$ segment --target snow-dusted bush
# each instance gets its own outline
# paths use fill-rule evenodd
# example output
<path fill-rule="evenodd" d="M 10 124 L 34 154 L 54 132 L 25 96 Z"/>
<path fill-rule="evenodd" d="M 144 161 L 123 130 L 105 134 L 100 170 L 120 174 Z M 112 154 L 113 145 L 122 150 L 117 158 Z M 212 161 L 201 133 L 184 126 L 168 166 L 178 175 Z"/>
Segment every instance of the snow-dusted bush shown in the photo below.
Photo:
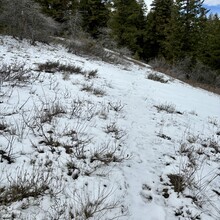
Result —
<path fill-rule="evenodd" d="M 30 70 L 25 68 L 25 64 L 13 63 L 11 64 L 2 64 L 2 66 L 0 66 L 0 87 L 1 89 L 1 85 L 5 83 L 9 83 L 9 84 L 14 86 L 18 84 L 24 84 L 28 82 L 29 82 L 31 76 L 30 74 Z"/>
<path fill-rule="evenodd" d="M 171 114 L 176 113 L 176 109 L 175 105 L 167 103 L 165 103 L 163 104 L 155 105 L 155 106 L 159 112 L 162 111 L 164 111 Z"/>
<path fill-rule="evenodd" d="M 167 83 L 168 81 L 169 80 L 165 80 L 163 76 L 158 74 L 150 73 L 147 78 L 151 80 L 156 81 L 163 83 Z"/>
<path fill-rule="evenodd" d="M 60 72 L 64 75 L 64 78 L 68 78 L 67 76 L 71 75 L 72 74 L 79 74 L 84 76 L 85 78 L 90 79 L 95 78 L 98 76 L 97 72 L 99 71 L 95 70 L 89 70 L 87 71 L 82 69 L 84 68 L 77 66 L 69 64 L 68 65 L 62 64 L 61 65 L 58 61 L 54 62 L 51 62 L 49 61 L 45 63 L 38 64 L 38 71 L 40 72 L 44 71 L 45 72 L 51 73 Z"/>
<path fill-rule="evenodd" d="M 41 168 L 37 166 L 33 165 L 31 171 L 26 170 L 24 167 L 17 168 L 17 173 L 12 175 L 8 175 L 8 185 L 2 186 L 0 188 L 0 206 L 5 205 L 9 205 L 14 202 L 20 201 L 32 197 L 36 199 L 40 196 L 51 193 L 52 196 L 54 189 L 48 190 L 50 189 L 50 185 L 52 182 L 54 178 L 50 169 L 44 170 Z"/>
<path fill-rule="evenodd" d="M 194 81 L 195 82 L 210 84 L 214 85 L 215 83 L 216 75 L 216 71 L 214 71 L 209 67 L 205 65 L 201 62 L 197 60 L 193 60 L 193 59 L 189 57 L 184 59 L 183 59 L 173 65 L 173 70 L 172 68 L 173 75 L 175 75 L 183 79 L 189 79 Z"/>

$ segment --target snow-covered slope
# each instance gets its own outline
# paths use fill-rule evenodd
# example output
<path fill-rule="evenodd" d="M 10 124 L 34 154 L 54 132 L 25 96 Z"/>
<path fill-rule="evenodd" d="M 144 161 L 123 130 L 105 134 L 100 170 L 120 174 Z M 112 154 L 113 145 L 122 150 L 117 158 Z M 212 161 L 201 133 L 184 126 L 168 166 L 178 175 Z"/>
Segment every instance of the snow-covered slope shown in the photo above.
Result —
<path fill-rule="evenodd" d="M 58 45 L 51 46 L 40 44 L 32 46 L 25 42 L 19 42 L 9 37 L 0 36 L 0 57 L 1 65 L 0 72 L 0 186 L 0 219 L 102 219 L 159 220 L 190 219 L 215 220 L 220 218 L 220 96 L 190 86 L 159 73 L 153 72 L 149 66 L 140 66 L 131 62 L 124 65 L 115 65 L 94 60 L 88 57 L 81 57 L 68 53 L 66 49 Z M 148 79 L 149 74 L 158 74 L 168 82 L 164 83 Z M 17 78 L 7 65 L 16 63 L 14 70 L 21 68 Z M 45 62 L 55 63 L 55 67 L 49 70 L 42 66 Z M 65 70 L 64 66 L 71 66 L 72 70 Z M 9 72 L 5 76 L 4 67 Z"/>

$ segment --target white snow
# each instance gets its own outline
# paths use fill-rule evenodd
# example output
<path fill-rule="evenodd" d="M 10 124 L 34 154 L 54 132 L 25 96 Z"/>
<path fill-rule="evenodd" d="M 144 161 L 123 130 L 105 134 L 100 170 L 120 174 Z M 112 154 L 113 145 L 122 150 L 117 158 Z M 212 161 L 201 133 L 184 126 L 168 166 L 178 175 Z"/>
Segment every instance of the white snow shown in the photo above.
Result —
<path fill-rule="evenodd" d="M 82 208 L 96 200 L 104 198 L 101 207 L 88 219 L 110 219 L 115 218 L 127 220 L 160 220 L 191 219 L 214 220 L 220 219 L 220 158 L 220 96 L 198 88 L 194 88 L 180 81 L 171 78 L 160 73 L 164 78 L 168 79 L 168 83 L 162 83 L 146 78 L 150 73 L 154 73 L 148 65 L 142 66 L 129 62 L 125 65 L 115 65 L 85 57 L 76 56 L 60 45 L 45 45 L 40 43 L 36 46 L 30 46 L 27 41 L 19 42 L 10 37 L 0 36 L 0 65 L 17 63 L 25 64 L 25 68 L 30 68 L 32 77 L 25 85 L 11 85 L 11 82 L 3 82 L 0 88 L 0 126 L 4 121 L 10 131 L 0 129 L 0 150 L 5 151 L 14 158 L 14 162 L 10 164 L 0 155 L 0 219 L 11 219 L 14 214 L 14 219 L 59 219 L 87 219 L 82 214 Z M 5 189 L 22 178 L 32 179 L 40 174 L 39 180 L 46 176 L 49 172 L 49 189 L 36 198 L 31 197 L 4 205 L 1 199 Z M 84 71 L 97 70 L 98 78 L 88 79 L 79 74 L 72 74 L 65 81 L 62 72 L 49 73 L 36 71 L 39 65 L 48 61 L 82 67 Z M 179 174 L 185 176 L 187 187 L 180 193 L 175 192 L 168 174 Z M 52 109 L 55 104 L 63 107 L 64 113 L 53 116 L 50 122 L 42 122 L 42 117 L 48 109 Z M 125 159 L 121 161 L 106 163 L 97 159 L 95 152 L 104 157 L 110 152 L 114 152 L 117 158 Z M 98 96 L 82 90 L 86 84 L 105 92 L 104 96 Z M 77 159 L 77 147 L 72 146 L 79 139 L 89 143 L 80 148 L 85 157 Z M 63 144 L 57 146 L 50 146 L 45 143 L 45 137 L 53 139 L 53 143 L 58 142 Z M 175 113 L 169 113 L 165 110 L 160 110 L 161 106 L 172 107 Z M 74 153 L 67 153 L 64 147 L 64 143 L 72 148 Z M 76 166 L 69 175 L 67 163 Z M 114 208 L 107 209 L 109 204 L 113 204 Z M 54 196 L 49 196 L 52 188 Z M 69 212 L 74 213 L 74 217 L 70 217 Z"/>

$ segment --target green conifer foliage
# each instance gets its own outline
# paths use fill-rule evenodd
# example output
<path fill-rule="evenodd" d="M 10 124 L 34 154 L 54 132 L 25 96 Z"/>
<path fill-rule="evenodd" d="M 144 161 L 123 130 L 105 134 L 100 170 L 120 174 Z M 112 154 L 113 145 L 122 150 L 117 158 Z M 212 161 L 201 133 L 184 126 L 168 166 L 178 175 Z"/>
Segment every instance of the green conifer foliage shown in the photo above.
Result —
<path fill-rule="evenodd" d="M 204 39 L 202 48 L 201 49 L 202 57 L 202 61 L 213 68 L 219 71 L 219 75 L 220 73 L 220 20 L 218 16 L 219 15 L 213 15 L 211 14 L 208 19 L 207 21 L 205 30 L 206 36 Z"/>
<path fill-rule="evenodd" d="M 172 14 L 169 25 L 167 27 L 167 37 L 166 46 L 168 58 L 173 60 L 177 60 L 182 59 L 185 57 L 190 57 L 197 58 L 198 56 L 199 47 L 204 37 L 204 27 L 206 19 L 206 15 L 207 11 L 202 5 L 205 0 L 177 0 L 172 9 Z"/>
<path fill-rule="evenodd" d="M 58 22 L 62 23 L 67 21 L 70 14 L 74 12 L 76 9 L 78 5 L 78 0 L 34 0 L 39 3 L 42 7 L 43 12 L 48 15 L 54 19 Z"/>
<path fill-rule="evenodd" d="M 143 56 L 143 44 L 144 44 L 143 40 L 145 24 L 144 6 L 143 1 L 139 2 L 135 0 L 115 0 L 114 3 L 114 9 L 112 13 L 111 19 L 109 23 L 113 33 L 113 36 L 116 41 L 120 47 L 128 47 L 134 54 L 138 55 Z"/>
<path fill-rule="evenodd" d="M 99 0 L 81 0 L 79 6 L 79 10 L 82 16 L 82 27 L 86 32 L 90 33 L 92 37 L 97 38 L 100 33 L 100 29 L 106 27 L 107 27 L 107 23 L 109 19 L 109 11 L 106 5 L 105 1 Z"/>
<path fill-rule="evenodd" d="M 171 13 L 173 5 L 173 0 L 154 0 L 151 6 L 152 6 L 151 10 L 147 16 L 146 30 L 145 35 L 145 54 L 147 59 L 148 59 L 160 56 L 164 56 L 165 49 L 164 48 L 166 37 L 166 29 L 168 24 L 169 24 L 171 17 Z"/>

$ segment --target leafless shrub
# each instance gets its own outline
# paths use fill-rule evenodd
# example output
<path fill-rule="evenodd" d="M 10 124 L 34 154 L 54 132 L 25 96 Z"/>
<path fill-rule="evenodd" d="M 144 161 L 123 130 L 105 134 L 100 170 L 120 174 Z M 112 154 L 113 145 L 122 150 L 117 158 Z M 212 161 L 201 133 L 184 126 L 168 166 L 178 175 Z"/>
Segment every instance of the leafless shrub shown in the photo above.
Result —
<path fill-rule="evenodd" d="M 155 106 L 159 112 L 162 111 L 164 111 L 171 114 L 176 113 L 176 109 L 174 105 L 166 103 L 165 104 L 155 105 Z"/>
<path fill-rule="evenodd" d="M 9 205 L 14 202 L 19 201 L 23 200 L 21 199 L 32 197 L 37 198 L 40 196 L 42 196 L 47 193 L 53 193 L 53 189 L 50 188 L 50 184 L 53 178 L 50 170 L 45 170 L 39 169 L 39 167 L 34 166 L 32 172 L 29 172 L 22 167 L 18 169 L 16 175 L 13 173 L 12 175 L 8 175 L 7 180 L 9 184 L 8 186 L 4 186 L 0 188 L 0 205 Z"/>
<path fill-rule="evenodd" d="M 164 58 L 156 58 L 152 60 L 149 62 L 150 67 L 151 65 L 153 69 L 161 72 L 166 73 L 171 69 L 171 67 L 166 61 Z"/>
<path fill-rule="evenodd" d="M 40 72 L 44 71 L 49 73 L 53 73 L 56 72 L 59 66 L 60 65 L 58 61 L 56 62 L 48 62 L 40 64 L 38 64 L 38 71 L 42 71 Z"/>
<path fill-rule="evenodd" d="M 215 91 L 217 93 L 219 92 L 217 88 L 215 87 L 219 87 L 218 76 L 217 72 L 212 70 L 211 68 L 203 64 L 198 60 L 196 60 L 191 57 L 187 57 L 183 59 L 176 62 L 172 65 L 167 62 L 164 58 L 155 59 L 149 62 L 153 69 L 160 72 L 165 73 L 179 79 L 191 84 L 191 85 L 195 85 L 200 87 L 211 91 Z"/>
<path fill-rule="evenodd" d="M 182 219 L 193 220 L 201 220 L 201 215 L 197 213 L 195 214 L 189 209 L 188 208 L 186 209 L 185 210 L 184 206 L 180 206 L 179 208 L 176 208 L 175 213 L 174 211 L 176 217 L 180 218 L 178 219 L 184 218 Z"/>
<path fill-rule="evenodd" d="M 25 64 L 22 64 L 14 63 L 9 65 L 3 64 L 0 68 L 0 78 L 1 84 L 6 83 L 6 82 L 11 83 L 9 84 L 13 86 L 20 85 L 24 85 L 28 82 L 30 81 L 30 77 L 31 77 L 29 69 L 25 69 Z"/>
<path fill-rule="evenodd" d="M 101 97 L 105 95 L 106 94 L 104 90 L 100 88 L 96 88 L 92 85 L 94 84 L 83 84 L 81 90 L 81 91 L 85 91 L 93 94 L 99 97 Z"/>
<path fill-rule="evenodd" d="M 68 35 L 72 37 L 74 39 L 81 38 L 79 37 L 83 35 L 82 26 L 82 15 L 80 11 L 78 10 L 74 10 L 76 11 L 73 11 L 67 15 L 65 16 L 68 16 L 67 22 L 65 22 L 64 27 L 65 31 L 66 29 L 67 35 Z"/>
<path fill-rule="evenodd" d="M 116 50 L 119 54 L 119 55 L 123 57 L 123 56 L 132 57 L 132 52 L 126 47 L 119 47 L 121 48 L 117 48 Z"/>
<path fill-rule="evenodd" d="M 214 216 L 219 216 L 220 212 L 219 208 L 214 204 L 215 196 L 212 197 L 213 190 L 212 188 L 219 177 L 219 172 L 218 168 L 208 171 L 206 170 L 207 164 L 206 160 L 209 159 L 209 156 L 205 150 L 209 145 L 212 145 L 212 139 L 202 141 L 200 137 L 198 142 L 201 142 L 201 146 L 199 148 L 199 143 L 195 144 L 190 142 L 189 141 L 180 145 L 179 153 L 181 158 L 179 168 L 179 172 L 168 176 L 170 180 L 170 183 L 174 186 L 174 190 L 179 193 L 181 193 L 186 197 L 192 199 L 192 202 L 204 212 L 207 212 Z M 217 153 L 216 148 L 217 142 L 214 142 L 213 153 Z M 206 209 L 207 205 L 210 210 Z M 196 138 L 197 143 L 199 138 Z M 190 191 L 183 191 L 187 189 Z"/>
<path fill-rule="evenodd" d="M 182 155 L 184 155 L 188 153 L 192 152 L 192 147 L 186 144 L 187 143 L 182 143 L 180 146 L 179 153 Z"/>
<path fill-rule="evenodd" d="M 15 161 L 14 149 L 15 137 L 13 135 L 9 134 L 5 134 L 3 135 L 5 139 L 4 143 L 5 142 L 7 143 L 4 147 L 4 145 L 1 146 L 0 144 L 0 155 L 1 159 L 0 162 L 3 162 L 4 160 L 8 162 L 8 164 L 14 163 Z"/>
<path fill-rule="evenodd" d="M 215 83 L 216 87 L 220 88 L 220 76 L 219 74 L 216 78 Z"/>
<path fill-rule="evenodd" d="M 105 133 L 113 135 L 111 136 L 117 140 L 119 140 L 126 136 L 126 131 L 125 131 L 122 129 L 118 128 L 118 125 L 117 127 L 116 122 L 115 122 L 108 124 L 104 129 Z"/>
<path fill-rule="evenodd" d="M 1 23 L 6 27 L 5 29 L 7 34 L 10 34 L 22 40 L 24 38 L 30 39 L 33 45 L 36 41 L 49 42 L 50 40 L 50 36 L 57 30 L 57 26 L 53 19 L 42 14 L 39 4 L 32 0 L 25 0 L 21 1 L 15 0 L 6 0 L 2 2 L 3 11 L 1 14 L 0 19 Z"/>
<path fill-rule="evenodd" d="M 43 144 L 50 147 L 52 152 L 56 151 L 55 150 L 54 148 L 56 148 L 60 146 L 61 146 L 61 144 L 56 136 L 55 136 L 53 131 L 51 130 L 45 131 L 44 127 L 40 125 L 38 127 L 39 131 L 39 135 L 42 137 L 42 141 L 41 139 L 38 144 Z"/>
<path fill-rule="evenodd" d="M 60 64 L 58 68 L 59 71 L 63 72 L 67 72 L 71 74 L 80 74 L 84 75 L 84 72 L 81 67 L 72 65 L 68 65 Z"/>
<path fill-rule="evenodd" d="M 86 157 L 85 153 L 86 151 L 85 149 L 87 145 L 88 145 L 91 143 L 92 139 L 85 131 L 86 130 L 86 126 L 84 127 L 81 125 L 76 125 L 76 128 L 74 129 L 68 130 L 65 132 L 63 132 L 63 135 L 69 137 L 70 140 L 63 143 L 62 144 L 66 151 L 66 153 L 71 154 L 77 158 L 78 159 L 85 159 Z"/>
<path fill-rule="evenodd" d="M 171 140 L 172 138 L 160 132 L 157 136 L 166 140 Z"/>
<path fill-rule="evenodd" d="M 99 31 L 100 33 L 98 37 L 98 40 L 104 48 L 107 48 L 113 50 L 118 50 L 116 49 L 117 47 L 117 42 L 113 40 L 112 35 L 112 30 L 109 28 L 99 28 Z"/>
<path fill-rule="evenodd" d="M 27 115 L 25 121 L 24 118 L 25 117 L 24 114 L 26 113 L 22 112 L 21 113 L 22 117 L 17 119 L 14 119 L 14 123 L 11 127 L 9 131 L 10 134 L 15 136 L 19 142 L 22 142 L 23 139 L 26 138 L 29 133 L 29 128 L 26 122 L 26 120 L 30 120 L 31 115 L 28 116 Z"/>
<path fill-rule="evenodd" d="M 60 72 L 64 75 L 65 79 L 69 77 L 72 74 L 79 74 L 84 76 L 88 79 L 96 78 L 98 76 L 97 74 L 98 70 L 91 70 L 87 71 L 82 69 L 82 67 L 77 66 L 69 64 L 67 65 L 61 64 L 57 61 L 55 62 L 48 62 L 40 64 L 38 64 L 38 71 L 42 72 L 43 71 L 50 73 Z"/>
<path fill-rule="evenodd" d="M 191 57 L 188 57 L 184 59 L 177 62 L 173 68 L 172 70 L 173 74 L 177 74 L 177 76 L 181 77 L 184 79 L 190 79 L 196 82 L 211 84 L 215 85 L 216 73 L 216 72 L 212 70 L 211 69 L 211 68 L 201 63 L 200 61 L 192 59 Z"/>
<path fill-rule="evenodd" d="M 200 139 L 199 135 L 197 135 L 189 134 L 186 138 L 187 141 L 192 144 L 193 143 L 195 143 Z"/>
<path fill-rule="evenodd" d="M 121 103 L 121 101 L 117 102 L 109 102 L 110 109 L 115 111 L 116 112 L 121 112 L 125 106 L 125 105 Z"/>
<path fill-rule="evenodd" d="M 75 118 L 79 119 L 83 121 L 91 121 L 92 119 L 96 114 L 96 105 L 95 105 L 91 102 L 87 100 L 76 98 L 78 99 L 73 99 L 72 103 L 71 101 L 71 106 L 69 111 L 70 115 L 70 118 Z"/>
<path fill-rule="evenodd" d="M 55 99 L 56 100 L 41 100 L 42 103 L 40 107 L 35 106 L 36 115 L 35 113 L 35 119 L 39 120 L 40 123 L 51 123 L 54 117 L 56 117 L 63 114 L 66 114 L 67 112 L 66 108 L 63 105 L 60 101 Z"/>
<path fill-rule="evenodd" d="M 58 154 L 61 150 L 57 147 L 61 147 L 65 149 L 66 153 L 71 155 L 72 158 L 73 156 L 78 159 L 86 159 L 86 154 L 85 156 L 86 149 L 85 151 L 86 146 L 90 144 L 92 140 L 92 138 L 86 131 L 87 127 L 87 123 L 81 123 L 81 121 L 78 121 L 73 128 L 73 126 L 71 126 L 71 128 L 68 124 L 64 129 L 63 131 L 58 132 L 57 125 L 56 121 L 55 123 L 51 128 L 52 129 L 46 129 L 43 124 L 39 122 L 34 125 L 33 131 L 36 136 L 40 137 L 41 140 L 37 144 L 33 144 L 33 148 L 34 147 L 39 150 L 39 144 L 42 145 L 49 147 L 52 153 L 57 152 Z M 44 152 L 44 150 L 40 148 L 40 151 Z"/>
<path fill-rule="evenodd" d="M 104 96 L 106 93 L 102 88 L 94 88 L 92 93 L 97 96 L 100 97 Z"/>
<path fill-rule="evenodd" d="M 32 147 L 36 149 L 38 152 L 39 153 L 44 153 L 46 149 L 49 149 L 52 153 L 56 152 L 59 154 L 61 149 L 57 148 L 62 146 L 61 140 L 60 140 L 58 135 L 56 132 L 56 128 L 55 126 L 47 127 L 42 123 L 38 120 L 33 121 L 35 122 L 26 122 L 27 125 L 35 136 L 39 138 L 39 140 L 36 144 L 34 141 L 31 141 Z"/>
<path fill-rule="evenodd" d="M 202 146 L 207 148 L 211 148 L 214 153 L 216 154 L 220 153 L 220 145 L 217 141 L 210 138 L 211 139 L 204 140 L 201 142 Z"/>
<path fill-rule="evenodd" d="M 85 147 L 91 143 L 92 138 L 86 130 L 89 122 L 96 113 L 92 102 L 91 105 L 78 99 L 73 101 L 72 108 L 64 108 L 60 103 L 55 97 L 55 101 L 41 100 L 42 104 L 39 108 L 37 106 L 33 109 L 35 112 L 33 120 L 23 117 L 23 119 L 26 125 L 34 135 L 40 139 L 37 144 L 32 142 L 33 147 L 37 149 L 39 153 L 44 153 L 46 149 L 50 149 L 53 154 L 55 152 L 60 153 L 60 148 L 64 148 L 67 154 L 69 154 L 79 159 L 85 158 Z M 60 130 L 59 125 L 60 120 L 56 117 L 67 113 L 67 114 L 71 114 L 72 124 L 66 124 L 64 129 Z M 41 146 L 47 146 L 48 148 L 43 147 Z M 45 123 L 49 123 L 46 126 Z"/>
<path fill-rule="evenodd" d="M 100 45 L 94 40 L 89 38 L 84 38 L 83 41 L 78 41 L 74 40 L 70 41 L 67 47 L 69 52 L 80 55 L 85 55 L 89 56 L 102 57 L 105 53 L 105 52 L 104 48 Z"/>
<path fill-rule="evenodd" d="M 151 80 L 156 81 L 163 83 L 168 83 L 168 80 L 165 80 L 163 76 L 155 73 L 153 74 L 154 73 L 150 73 L 147 78 Z"/>
<path fill-rule="evenodd" d="M 80 169 L 73 163 L 75 162 L 70 161 L 68 162 L 67 162 L 66 166 L 68 170 L 68 171 L 67 175 L 72 177 L 73 179 L 77 179 L 78 178 L 80 173 Z"/>
<path fill-rule="evenodd" d="M 115 53 L 107 50 L 103 48 L 103 46 L 93 39 L 92 39 L 88 37 L 83 37 L 83 41 L 82 39 L 78 39 L 70 40 L 67 44 L 66 46 L 69 52 L 72 53 L 79 55 L 86 56 L 94 57 L 100 59 L 105 62 L 117 64 L 124 64 L 126 63 L 124 59 L 118 54 L 120 53 Z"/>
<path fill-rule="evenodd" d="M 84 74 L 84 72 L 81 67 L 76 66 L 72 65 L 68 65 L 60 64 L 58 61 L 54 62 L 50 62 L 50 61 L 45 63 L 39 64 L 38 65 L 38 71 L 44 71 L 49 73 L 62 72 L 67 72 L 71 74 Z"/>
<path fill-rule="evenodd" d="M 113 189 L 108 189 L 107 185 L 102 186 L 98 186 L 97 190 L 89 190 L 90 183 L 85 183 L 81 190 L 76 190 L 69 196 L 72 197 L 70 201 L 66 200 L 59 200 L 52 206 L 51 206 L 49 210 L 46 210 L 45 215 L 49 219 L 63 220 L 67 220 L 71 219 L 78 220 L 95 219 L 104 220 L 107 218 L 110 220 L 119 219 L 128 215 L 128 209 L 123 205 L 119 199 L 111 199 L 114 195 Z"/>
<path fill-rule="evenodd" d="M 83 218 L 84 219 L 88 219 L 92 218 L 97 219 L 106 219 L 106 217 L 107 213 L 118 210 L 117 211 L 117 216 L 116 216 L 110 219 L 118 219 L 123 216 L 127 216 L 127 209 L 122 206 L 120 202 L 121 201 L 110 201 L 110 197 L 112 196 L 113 191 L 105 188 L 105 186 L 102 190 L 100 186 L 98 189 L 98 193 L 95 192 L 92 194 L 89 192 L 87 186 L 84 186 L 83 190 L 81 194 L 77 193 L 74 196 L 76 203 L 79 205 L 77 211 L 76 209 L 73 215 L 77 219 Z"/>
<path fill-rule="evenodd" d="M 97 78 L 98 75 L 97 74 L 98 70 L 92 70 L 90 71 L 85 71 L 85 75 L 87 79 L 90 79 Z"/>
<path fill-rule="evenodd" d="M 83 84 L 81 90 L 82 91 L 84 91 L 92 93 L 93 91 L 93 84 Z"/>
<path fill-rule="evenodd" d="M 115 163 L 119 163 L 125 161 L 123 160 L 129 159 L 130 156 L 127 154 L 125 152 L 122 148 L 121 150 L 121 145 L 116 143 L 115 144 L 111 146 L 110 143 L 106 143 L 108 144 L 104 144 L 100 147 L 96 149 L 95 150 L 90 159 L 90 162 L 93 163 L 94 161 L 98 161 L 103 163 L 106 165 L 113 162 Z"/>

